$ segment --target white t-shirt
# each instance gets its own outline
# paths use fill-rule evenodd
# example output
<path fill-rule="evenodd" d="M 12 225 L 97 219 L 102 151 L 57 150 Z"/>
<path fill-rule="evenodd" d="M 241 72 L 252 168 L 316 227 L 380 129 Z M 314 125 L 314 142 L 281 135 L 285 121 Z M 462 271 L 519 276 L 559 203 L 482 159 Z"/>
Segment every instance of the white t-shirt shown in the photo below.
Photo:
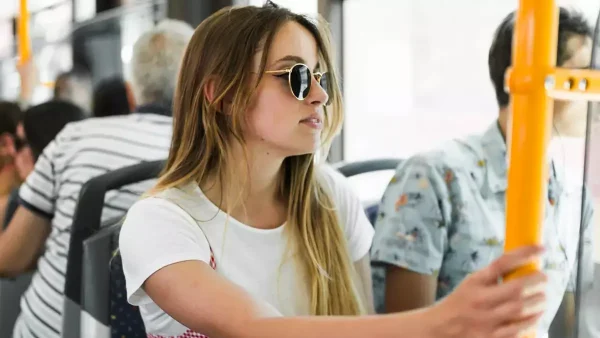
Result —
<path fill-rule="evenodd" d="M 287 256 L 285 224 L 277 228 L 266 230 L 250 227 L 228 216 L 206 198 L 197 185 L 190 184 L 182 187 L 170 189 L 154 197 L 139 201 L 129 210 L 120 235 L 120 248 L 126 281 L 128 301 L 133 305 L 139 306 L 149 337 L 184 337 L 193 336 L 192 332 L 162 311 L 142 289 L 144 281 L 155 272 L 168 265 L 182 261 L 197 260 L 211 263 L 212 251 L 218 273 L 244 288 L 250 295 L 272 307 L 285 316 L 309 315 L 309 292 L 303 285 L 292 260 L 288 260 L 282 265 L 283 257 Z M 364 212 L 360 200 L 354 193 L 343 176 L 329 167 L 318 168 L 318 174 L 330 191 L 338 212 L 341 225 L 345 233 L 351 257 L 354 262 L 367 255 L 370 249 L 374 231 Z"/>

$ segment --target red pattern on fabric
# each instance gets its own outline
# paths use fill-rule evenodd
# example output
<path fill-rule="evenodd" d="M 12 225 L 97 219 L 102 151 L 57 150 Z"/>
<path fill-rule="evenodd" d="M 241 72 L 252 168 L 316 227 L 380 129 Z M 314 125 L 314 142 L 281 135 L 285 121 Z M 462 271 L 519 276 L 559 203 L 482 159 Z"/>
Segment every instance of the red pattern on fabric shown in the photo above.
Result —
<path fill-rule="evenodd" d="M 148 333 L 147 338 L 208 338 L 207 336 L 197 333 L 193 332 L 192 330 L 187 331 L 181 335 L 175 336 L 169 336 L 155 335 L 149 334 Z"/>
<path fill-rule="evenodd" d="M 181 335 L 175 336 L 165 336 L 159 335 L 147 334 L 147 338 L 209 338 L 208 336 L 194 332 L 190 329 L 189 330 L 185 332 Z M 210 265 L 212 269 L 216 270 L 216 262 L 212 248 L 213 247 L 210 247 L 211 255 L 209 265 Z"/>
<path fill-rule="evenodd" d="M 210 248 L 211 254 L 210 261 L 209 265 L 210 265 L 212 269 L 216 270 L 216 263 L 214 255 L 212 248 Z"/>

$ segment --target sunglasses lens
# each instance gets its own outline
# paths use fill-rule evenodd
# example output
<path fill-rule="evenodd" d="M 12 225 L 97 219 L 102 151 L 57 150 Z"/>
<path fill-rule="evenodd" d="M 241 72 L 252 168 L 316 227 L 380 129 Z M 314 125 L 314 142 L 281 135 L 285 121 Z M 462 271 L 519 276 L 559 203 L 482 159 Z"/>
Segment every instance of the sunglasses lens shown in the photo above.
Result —
<path fill-rule="evenodd" d="M 290 84 L 293 95 L 298 99 L 301 100 L 305 99 L 308 95 L 310 90 L 311 84 L 311 75 L 310 71 L 307 66 L 301 65 L 295 65 L 292 69 L 290 73 Z"/>

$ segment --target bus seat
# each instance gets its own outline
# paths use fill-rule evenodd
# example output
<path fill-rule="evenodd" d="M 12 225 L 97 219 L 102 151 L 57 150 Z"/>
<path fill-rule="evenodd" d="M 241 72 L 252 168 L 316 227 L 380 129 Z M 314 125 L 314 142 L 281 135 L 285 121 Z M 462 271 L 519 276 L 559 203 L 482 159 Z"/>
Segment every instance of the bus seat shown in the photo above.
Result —
<path fill-rule="evenodd" d="M 368 160 L 353 162 L 339 162 L 333 165 L 333 167 L 346 177 L 352 177 L 357 175 L 379 171 L 391 170 L 395 170 L 402 161 L 401 159 L 389 158 L 387 159 L 380 159 Z"/>
<path fill-rule="evenodd" d="M 347 177 L 351 177 L 367 173 L 371 173 L 377 171 L 394 170 L 399 166 L 402 161 L 401 159 L 396 159 L 391 158 L 387 159 L 379 159 L 345 163 L 339 163 L 332 165 L 341 173 Z M 378 212 L 379 201 L 366 202 L 365 212 L 370 222 L 374 225 L 377 218 Z"/>
<path fill-rule="evenodd" d="M 146 338 L 146 332 L 142 318 L 138 308 L 128 304 L 125 278 L 122 265 L 121 257 L 119 253 L 115 251 L 118 243 L 118 233 L 113 240 L 114 245 L 111 251 L 113 258 L 110 264 L 110 294 L 111 338 L 119 338 L 123 337 L 142 338 Z"/>
<path fill-rule="evenodd" d="M 118 238 L 122 222 L 118 222 L 113 225 L 103 229 L 83 242 L 83 274 L 82 278 L 83 286 L 81 329 L 83 337 L 96 338 L 119 338 L 123 337 L 146 338 L 145 328 L 138 308 L 130 305 L 127 301 L 125 279 L 122 268 L 121 258 L 117 251 L 118 245 Z"/>
<path fill-rule="evenodd" d="M 164 165 L 164 161 L 154 161 L 152 162 L 145 162 L 113 171 L 90 180 L 82 187 L 74 214 L 73 220 L 65 281 L 65 291 L 62 338 L 72 338 L 89 337 L 81 334 L 81 318 L 88 315 L 81 313 L 83 264 L 83 242 L 95 233 L 101 229 L 101 216 L 106 192 L 111 190 L 157 177 Z M 92 281 L 93 285 L 99 286 L 98 281 Z"/>

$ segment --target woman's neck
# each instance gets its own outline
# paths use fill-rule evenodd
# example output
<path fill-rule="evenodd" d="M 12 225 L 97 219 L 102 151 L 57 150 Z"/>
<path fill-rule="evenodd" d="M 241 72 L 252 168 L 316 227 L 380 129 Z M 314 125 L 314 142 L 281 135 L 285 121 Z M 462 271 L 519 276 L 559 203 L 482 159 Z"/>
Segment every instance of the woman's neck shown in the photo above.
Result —
<path fill-rule="evenodd" d="M 235 152 L 232 158 L 238 160 L 230 164 L 237 166 L 230 178 L 227 178 L 226 186 L 222 186 L 217 175 L 200 186 L 204 194 L 216 205 L 236 219 L 243 223 L 256 228 L 276 228 L 285 222 L 287 215 L 287 206 L 285 197 L 281 193 L 281 184 L 284 158 L 273 157 L 269 152 L 255 149 L 251 152 L 249 148 L 247 156 L 248 164 L 244 163 L 245 155 Z"/>

